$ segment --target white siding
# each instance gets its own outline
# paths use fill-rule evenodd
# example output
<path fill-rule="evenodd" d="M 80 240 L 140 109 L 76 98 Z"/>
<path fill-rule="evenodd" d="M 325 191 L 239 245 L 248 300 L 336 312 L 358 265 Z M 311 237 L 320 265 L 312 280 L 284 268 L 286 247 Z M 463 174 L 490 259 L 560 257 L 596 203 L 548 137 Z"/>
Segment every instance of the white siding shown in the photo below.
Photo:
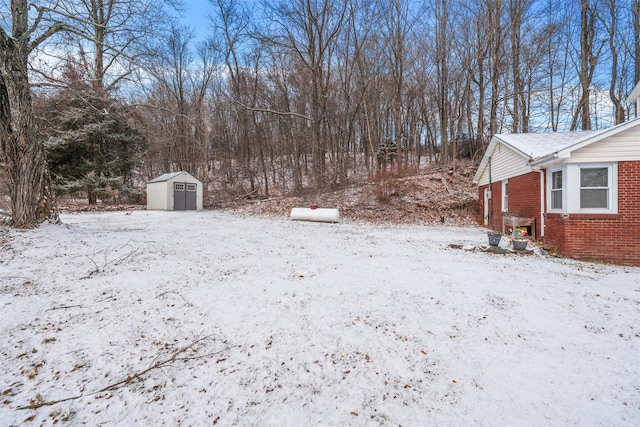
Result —
<path fill-rule="evenodd" d="M 640 127 L 636 126 L 632 128 L 576 150 L 572 152 L 570 158 L 566 160 L 566 163 L 601 162 L 628 161 L 636 161 L 640 160 Z"/>
<path fill-rule="evenodd" d="M 167 186 L 167 182 L 158 182 L 154 183 L 147 183 L 147 210 L 165 210 L 169 209 L 166 190 Z"/>
<path fill-rule="evenodd" d="M 165 195 L 167 202 L 166 210 L 174 210 L 174 181 L 172 178 L 171 180 L 165 181 Z"/>
<path fill-rule="evenodd" d="M 491 179 L 494 183 L 499 181 L 531 172 L 532 168 L 527 164 L 529 160 L 502 143 L 498 143 L 491 156 Z M 487 166 L 478 181 L 478 186 L 487 185 L 489 182 L 489 167 Z"/>

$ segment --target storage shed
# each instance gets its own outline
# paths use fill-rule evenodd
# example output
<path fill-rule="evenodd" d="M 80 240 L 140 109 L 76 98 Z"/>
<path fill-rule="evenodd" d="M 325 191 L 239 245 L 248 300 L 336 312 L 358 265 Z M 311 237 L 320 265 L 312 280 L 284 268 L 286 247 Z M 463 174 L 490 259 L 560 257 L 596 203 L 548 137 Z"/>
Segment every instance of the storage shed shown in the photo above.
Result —
<path fill-rule="evenodd" d="M 164 174 L 152 180 L 147 183 L 147 210 L 203 210 L 203 186 L 201 182 L 187 172 L 181 171 L 177 172 Z"/>

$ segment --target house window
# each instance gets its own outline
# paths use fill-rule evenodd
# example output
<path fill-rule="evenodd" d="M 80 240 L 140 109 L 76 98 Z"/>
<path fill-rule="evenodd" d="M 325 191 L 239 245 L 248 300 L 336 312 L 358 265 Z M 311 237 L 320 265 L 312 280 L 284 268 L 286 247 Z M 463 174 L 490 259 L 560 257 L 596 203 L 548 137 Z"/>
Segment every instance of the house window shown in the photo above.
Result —
<path fill-rule="evenodd" d="M 580 209 L 609 209 L 609 181 L 608 176 L 610 170 L 606 167 L 590 168 L 584 167 L 580 169 Z"/>
<path fill-rule="evenodd" d="M 548 209 L 553 212 L 572 213 L 617 213 L 618 198 L 617 181 L 618 168 L 617 163 L 597 163 L 567 164 L 547 171 L 547 191 Z"/>
<path fill-rule="evenodd" d="M 503 182 L 502 180 L 502 211 L 504 212 L 508 211 L 508 180 L 504 180 Z"/>
<path fill-rule="evenodd" d="M 558 170 L 551 173 L 551 209 L 561 210 L 563 207 L 562 198 L 563 200 L 563 187 L 562 170 Z"/>

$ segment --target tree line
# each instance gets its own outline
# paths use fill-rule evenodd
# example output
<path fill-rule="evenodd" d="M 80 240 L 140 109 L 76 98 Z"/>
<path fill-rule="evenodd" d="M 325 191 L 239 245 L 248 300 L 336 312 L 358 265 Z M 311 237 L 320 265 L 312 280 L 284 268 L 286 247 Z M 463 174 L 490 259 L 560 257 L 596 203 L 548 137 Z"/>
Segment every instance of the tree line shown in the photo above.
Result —
<path fill-rule="evenodd" d="M 52 213 L 53 187 L 60 192 L 83 192 L 92 201 L 109 193 L 132 194 L 147 179 L 169 171 L 186 170 L 205 182 L 212 193 L 267 197 L 279 194 L 297 194 L 345 185 L 364 173 L 413 173 L 426 164 L 455 166 L 459 159 L 479 160 L 493 133 L 599 129 L 625 120 L 632 114 L 624 99 L 640 76 L 640 0 L 430 0 L 291 0 L 283 1 L 209 0 L 210 27 L 205 39 L 196 40 L 192 29 L 168 18 L 181 10 L 179 3 L 144 0 L 95 0 L 40 2 L 30 8 L 27 0 L 13 0 L 11 13 L 1 14 L 0 41 L 0 143 L 11 195 L 14 225 L 34 225 Z"/>

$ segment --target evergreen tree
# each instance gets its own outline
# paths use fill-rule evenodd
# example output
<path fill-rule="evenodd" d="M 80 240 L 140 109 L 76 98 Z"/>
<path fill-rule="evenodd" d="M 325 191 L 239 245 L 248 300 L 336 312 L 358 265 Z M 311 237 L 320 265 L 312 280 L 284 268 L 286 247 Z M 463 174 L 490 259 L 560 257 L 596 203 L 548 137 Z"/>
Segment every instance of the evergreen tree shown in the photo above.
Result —
<path fill-rule="evenodd" d="M 95 93 L 95 89 L 79 76 L 71 67 L 67 67 L 64 77 L 68 86 L 58 91 L 50 98 L 42 100 L 39 104 L 41 108 L 41 117 L 44 121 L 42 128 L 48 137 L 45 142 L 45 147 L 55 192 L 60 195 L 86 196 L 90 204 L 95 204 L 98 198 L 109 198 L 118 195 L 133 196 L 138 195 L 133 187 L 133 175 L 136 169 L 141 163 L 141 158 L 144 147 L 144 135 L 132 125 L 131 112 L 119 102 L 103 94 Z"/>

